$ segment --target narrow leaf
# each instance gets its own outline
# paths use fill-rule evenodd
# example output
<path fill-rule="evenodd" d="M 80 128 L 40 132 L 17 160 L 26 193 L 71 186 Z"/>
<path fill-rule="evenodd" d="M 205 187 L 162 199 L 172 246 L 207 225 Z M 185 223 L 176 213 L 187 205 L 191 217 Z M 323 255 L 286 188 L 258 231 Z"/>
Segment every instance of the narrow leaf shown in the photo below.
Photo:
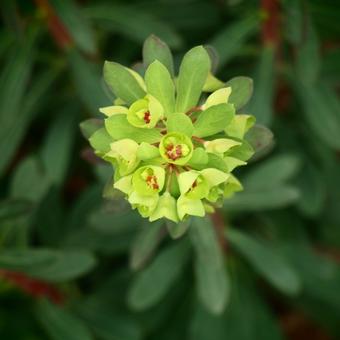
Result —
<path fill-rule="evenodd" d="M 198 46 L 193 48 L 186 53 L 182 61 L 180 68 L 177 85 L 177 89 L 176 112 L 184 113 L 196 105 L 199 99 L 210 69 L 210 59 L 208 54 L 202 46 Z"/>
<path fill-rule="evenodd" d="M 122 100 L 128 104 L 131 104 L 135 101 L 144 97 L 145 96 L 145 92 L 140 86 L 138 82 L 132 74 L 123 66 L 119 64 L 114 62 L 110 62 L 106 61 L 104 65 L 104 78 L 107 84 L 115 95 Z"/>

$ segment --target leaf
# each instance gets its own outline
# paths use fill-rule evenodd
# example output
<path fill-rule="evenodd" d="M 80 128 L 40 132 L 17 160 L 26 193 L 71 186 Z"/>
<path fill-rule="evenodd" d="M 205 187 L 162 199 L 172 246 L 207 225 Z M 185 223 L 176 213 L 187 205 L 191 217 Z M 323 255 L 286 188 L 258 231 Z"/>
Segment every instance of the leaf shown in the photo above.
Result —
<path fill-rule="evenodd" d="M 59 115 L 50 128 L 46 137 L 41 153 L 41 157 L 44 169 L 52 183 L 59 185 L 61 185 L 65 179 L 71 158 L 75 136 L 74 131 L 76 126 L 75 121 L 75 117 L 71 115 L 68 109 L 66 112 Z"/>
<path fill-rule="evenodd" d="M 80 129 L 84 138 L 89 139 L 99 128 L 103 127 L 103 120 L 95 118 L 93 118 L 85 120 L 79 124 Z"/>
<path fill-rule="evenodd" d="M 230 287 L 229 280 L 225 266 L 223 255 L 212 224 L 207 218 L 194 218 L 190 230 L 189 234 L 196 253 L 195 264 L 195 272 L 198 297 L 204 306 L 213 314 L 221 314 L 224 310 L 228 302 L 230 293 Z"/>
<path fill-rule="evenodd" d="M 258 18 L 252 16 L 238 21 L 234 24 L 228 26 L 216 35 L 209 43 L 211 45 L 217 50 L 219 56 L 220 66 L 221 67 L 225 65 L 231 59 L 236 55 L 249 37 L 256 32 L 259 26 L 259 22 Z"/>
<path fill-rule="evenodd" d="M 146 94 L 144 90 L 140 86 L 138 82 L 132 74 L 123 66 L 117 63 L 105 61 L 104 68 L 104 78 L 107 84 L 114 94 L 125 102 L 130 105 L 137 100 L 143 98 Z"/>
<path fill-rule="evenodd" d="M 179 223 L 175 223 L 169 220 L 166 220 L 166 226 L 169 234 L 172 239 L 177 239 L 181 237 L 186 233 L 189 228 L 191 224 L 191 220 L 190 219 L 186 219 L 188 220 L 177 222 Z"/>
<path fill-rule="evenodd" d="M 74 315 L 64 309 L 57 306 L 46 300 L 41 300 L 37 305 L 35 310 L 35 314 L 38 320 L 46 331 L 49 336 L 54 340 L 89 340 L 94 339 L 84 323 Z"/>
<path fill-rule="evenodd" d="M 278 185 L 272 188 L 268 187 L 254 190 L 248 190 L 245 186 L 245 191 L 241 192 L 229 199 L 224 202 L 224 207 L 226 211 L 262 211 L 283 208 L 295 202 L 299 199 L 300 195 L 298 189 L 292 186 L 288 185 Z"/>
<path fill-rule="evenodd" d="M 214 75 L 217 70 L 219 63 L 219 55 L 217 51 L 213 46 L 209 45 L 204 45 L 204 47 L 206 50 L 210 58 L 211 64 L 211 71 Z"/>
<path fill-rule="evenodd" d="M 134 140 L 138 143 L 145 142 L 151 144 L 157 142 L 161 139 L 161 133 L 156 129 L 148 129 L 138 128 L 133 126 L 129 124 L 127 120 L 126 115 L 116 115 L 112 116 L 105 120 L 105 126 L 107 131 L 113 139 L 117 140 L 125 138 L 129 138 Z"/>
<path fill-rule="evenodd" d="M 176 112 L 184 113 L 196 105 L 199 99 L 210 69 L 210 58 L 203 46 L 197 46 L 188 51 L 185 55 L 183 59 L 180 67 L 177 86 Z"/>
<path fill-rule="evenodd" d="M 229 339 L 232 340 L 250 340 L 259 339 L 282 340 L 283 336 L 274 314 L 269 309 L 266 302 L 258 292 L 254 278 L 249 273 L 249 269 L 243 267 L 241 263 L 236 262 L 236 265 L 232 267 L 233 271 L 232 292 L 230 298 L 230 302 L 223 314 L 217 316 L 211 314 L 200 305 L 196 304 L 191 321 L 189 329 L 189 340 L 204 340 L 208 339 L 221 340 Z"/>
<path fill-rule="evenodd" d="M 231 87 L 232 90 L 230 96 L 228 100 L 228 102 L 234 104 L 236 110 L 238 110 L 245 106 L 251 97 L 253 92 L 253 81 L 250 77 L 238 76 L 240 77 L 235 77 L 228 81 L 225 85 L 225 87 Z"/>
<path fill-rule="evenodd" d="M 52 282 L 61 282 L 71 280 L 83 275 L 94 267 L 95 263 L 95 259 L 91 253 L 83 251 L 62 251 L 40 248 L 38 249 L 25 249 L 21 250 L 11 249 L 2 251 L 0 257 L 0 263 L 1 267 L 10 270 L 23 272 L 30 276 Z"/>
<path fill-rule="evenodd" d="M 71 280 L 79 277 L 87 273 L 95 267 L 96 261 L 92 253 L 85 251 L 70 251 L 67 250 L 57 253 L 57 257 L 53 263 L 48 266 L 35 269 L 33 269 L 28 273 L 33 276 L 47 281 L 54 282 L 62 282 Z"/>
<path fill-rule="evenodd" d="M 34 57 L 34 46 L 36 38 L 34 34 L 30 34 L 24 38 L 24 44 L 15 44 L 9 55 L 5 65 L 3 66 L 0 78 L 1 80 L 0 85 L 0 146 L 1 153 L 0 164 L 0 174 L 3 174 L 22 138 L 30 122 L 33 118 L 35 112 L 30 110 L 36 103 L 37 97 L 39 98 L 41 91 L 40 84 L 36 83 L 32 84 L 32 89 L 28 91 L 28 83 Z M 22 108 L 24 99 L 26 102 Z"/>
<path fill-rule="evenodd" d="M 32 202 L 37 202 L 43 198 L 50 186 L 51 182 L 46 173 L 43 169 L 42 166 L 35 157 L 31 156 L 23 160 L 16 169 L 13 175 L 12 180 L 10 186 L 10 194 L 11 198 L 22 199 L 26 199 Z"/>
<path fill-rule="evenodd" d="M 66 31 L 70 34 L 80 49 L 89 54 L 95 54 L 97 50 L 95 38 L 91 28 L 90 23 L 83 15 L 82 11 L 78 7 L 76 2 L 72 0 L 51 0 L 51 4 L 56 11 L 58 16 L 66 27 Z"/>
<path fill-rule="evenodd" d="M 143 63 L 146 68 L 152 63 L 157 60 L 165 66 L 169 72 L 171 77 L 175 76 L 174 75 L 174 71 L 173 58 L 170 50 L 166 43 L 156 36 L 152 34 L 144 41 L 143 48 Z"/>
<path fill-rule="evenodd" d="M 285 259 L 280 253 L 275 251 L 270 245 L 255 239 L 238 230 L 229 228 L 226 232 L 226 236 L 231 243 L 237 250 L 254 268 L 258 273 L 268 280 L 268 282 L 284 293 L 291 295 L 295 295 L 301 290 L 301 282 L 297 272 L 295 270 Z"/>
<path fill-rule="evenodd" d="M 256 124 L 249 130 L 245 137 L 245 139 L 252 147 L 255 153 L 255 156 L 259 157 L 267 153 L 274 145 L 274 136 L 271 130 L 270 130 L 266 127 L 262 125 Z"/>
<path fill-rule="evenodd" d="M 309 19 L 307 18 L 304 23 L 304 31 L 303 42 L 298 44 L 296 59 L 296 75 L 300 80 L 302 82 L 307 85 L 316 84 L 319 76 L 321 67 L 320 48 L 318 39 L 317 34 Z"/>
<path fill-rule="evenodd" d="M 139 274 L 131 286 L 128 295 L 128 304 L 135 310 L 144 310 L 158 303 L 179 278 L 183 270 L 188 258 L 188 243 L 178 241 L 159 253 L 159 254 L 148 267 Z"/>
<path fill-rule="evenodd" d="M 256 67 L 254 78 L 254 94 L 247 106 L 247 110 L 256 117 L 257 122 L 261 124 L 268 125 L 271 123 L 273 116 L 273 110 L 274 90 L 275 86 L 274 81 L 275 80 L 274 65 L 275 50 L 273 46 L 267 46 L 263 48 L 260 58 Z"/>
<path fill-rule="evenodd" d="M 151 63 L 146 71 L 145 76 L 145 81 L 147 89 L 148 94 L 150 94 L 156 98 L 160 102 L 163 107 L 165 111 L 165 116 L 170 116 L 170 114 L 174 112 L 175 106 L 175 86 L 170 74 L 165 66 L 157 60 Z"/>
<path fill-rule="evenodd" d="M 339 100 L 333 90 L 324 85 L 314 86 L 316 87 L 306 86 L 301 83 L 297 82 L 294 87 L 299 97 L 303 107 L 306 120 L 312 131 L 329 147 L 333 149 L 340 149 L 340 139 L 338 138 L 340 129 L 340 118 L 339 114 L 340 106 Z"/>
<path fill-rule="evenodd" d="M 162 239 L 163 230 L 161 227 L 163 223 L 160 221 L 152 223 L 144 223 L 136 236 L 131 248 L 130 255 L 130 267 L 134 270 L 138 270 L 142 268 L 145 264 L 151 257 L 157 248 Z"/>
<path fill-rule="evenodd" d="M 89 138 L 89 142 L 92 147 L 101 155 L 103 155 L 107 153 L 110 149 L 110 144 L 114 141 L 105 128 L 101 128 L 94 132 L 94 134 Z"/>
<path fill-rule="evenodd" d="M 201 112 L 198 118 L 194 124 L 194 130 L 193 134 L 198 137 L 206 137 L 217 133 L 225 129 L 225 128 L 232 119 L 234 115 L 235 111 L 233 104 L 220 104 L 212 106 L 205 110 Z"/>
<path fill-rule="evenodd" d="M 191 120 L 186 114 L 182 113 L 176 113 L 171 115 L 167 118 L 167 122 L 166 124 L 168 133 L 169 132 L 179 132 L 184 134 L 190 137 L 192 136 L 194 128 Z"/>
<path fill-rule="evenodd" d="M 297 206 L 302 213 L 311 218 L 319 215 L 322 211 L 325 205 L 326 201 L 326 184 L 322 174 L 318 167 L 310 161 L 308 161 L 301 170 L 300 175 L 297 179 L 297 185 L 301 193 L 301 199 L 297 202 Z"/>
<path fill-rule="evenodd" d="M 253 171 L 249 173 L 243 181 L 244 184 L 247 189 L 270 188 L 281 184 L 286 181 L 293 178 L 297 174 L 301 167 L 301 162 L 299 158 L 295 155 L 291 154 L 282 154 L 275 157 L 273 157 L 262 163 L 257 166 Z"/>
<path fill-rule="evenodd" d="M 158 36 L 171 46 L 176 48 L 181 47 L 183 42 L 181 36 L 169 25 L 164 21 L 159 20 L 159 18 L 154 15 L 154 8 L 149 11 L 144 10 L 140 7 L 136 8 L 130 4 L 123 4 L 111 3 L 108 5 L 98 5 L 88 6 L 85 11 L 86 15 L 93 20 L 104 29 L 115 33 L 119 33 L 128 38 L 140 44 L 151 34 L 156 32 Z"/>
<path fill-rule="evenodd" d="M 18 200 L 14 199 L 16 200 L 9 200 L 1 201 L 0 204 L 0 225 L 9 220 L 16 219 L 22 217 L 27 217 L 32 211 L 32 205 L 30 202 L 23 200 Z"/>
<path fill-rule="evenodd" d="M 99 67 L 93 63 L 84 58 L 80 52 L 74 49 L 70 49 L 68 53 L 68 60 L 70 65 L 70 69 L 75 87 L 77 93 L 84 104 L 93 116 L 98 116 L 98 108 L 106 106 L 112 104 L 106 95 L 104 86 L 100 72 L 101 71 Z"/>

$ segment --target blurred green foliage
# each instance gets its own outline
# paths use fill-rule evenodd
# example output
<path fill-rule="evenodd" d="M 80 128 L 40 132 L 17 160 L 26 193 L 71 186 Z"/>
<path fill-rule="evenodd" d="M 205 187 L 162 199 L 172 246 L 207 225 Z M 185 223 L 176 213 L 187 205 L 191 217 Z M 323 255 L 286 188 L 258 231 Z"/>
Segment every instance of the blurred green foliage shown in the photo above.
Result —
<path fill-rule="evenodd" d="M 131 340 L 144 339 L 247 340 L 292 338 L 302 328 L 307 332 L 299 337 L 311 339 L 319 333 L 314 329 L 309 334 L 305 325 L 316 327 L 335 339 L 340 337 L 339 319 L 340 311 L 340 232 L 339 193 L 340 105 L 338 93 L 340 82 L 340 6 L 331 0 L 224 0 L 218 1 L 190 0 L 96 1 L 50 0 L 22 1 L 3 0 L 1 4 L 2 24 L 0 31 L 0 166 L 1 182 L 0 229 L 0 338 L 20 340 L 52 339 L 57 340 Z M 162 38 L 175 52 L 175 70 L 184 51 L 197 44 L 212 45 L 219 54 L 218 77 L 227 81 L 236 75 L 254 76 L 254 97 L 244 110 L 256 115 L 258 122 L 270 126 L 275 136 L 275 145 L 264 151 L 246 168 L 238 172 L 246 190 L 226 202 L 215 225 L 209 220 L 195 220 L 184 237 L 172 241 L 167 235 L 163 223 L 147 223 L 108 190 L 101 193 L 111 171 L 95 158 L 80 133 L 79 122 L 99 116 L 98 108 L 110 104 L 112 100 L 100 76 L 104 59 L 113 60 L 140 68 L 142 42 L 152 32 Z M 289 326 L 289 320 L 295 320 L 294 327 Z M 175 237 L 182 232 L 173 230 Z"/>

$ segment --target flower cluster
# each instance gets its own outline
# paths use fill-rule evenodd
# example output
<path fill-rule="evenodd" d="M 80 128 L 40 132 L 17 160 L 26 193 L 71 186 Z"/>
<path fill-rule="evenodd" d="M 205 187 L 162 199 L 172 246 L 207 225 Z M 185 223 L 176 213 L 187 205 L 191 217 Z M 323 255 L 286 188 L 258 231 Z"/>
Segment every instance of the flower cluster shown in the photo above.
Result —
<path fill-rule="evenodd" d="M 97 155 L 114 166 L 114 188 L 122 192 L 133 208 L 138 210 L 141 215 L 153 221 L 164 217 L 177 223 L 191 216 L 203 216 L 208 212 L 213 212 L 215 207 L 221 205 L 224 200 L 242 189 L 242 185 L 232 173 L 235 168 L 242 165 L 252 156 L 253 150 L 244 137 L 255 121 L 251 115 L 236 114 L 236 108 L 232 100 L 233 88 L 221 82 L 211 74 L 211 61 L 205 47 L 199 46 L 190 50 L 184 57 L 177 77 L 174 76 L 172 63 L 159 52 L 145 64 L 144 79 L 140 74 L 117 63 L 106 62 L 104 68 L 104 79 L 117 98 L 112 106 L 99 109 L 106 117 L 103 126 L 95 131 L 89 139 Z"/>

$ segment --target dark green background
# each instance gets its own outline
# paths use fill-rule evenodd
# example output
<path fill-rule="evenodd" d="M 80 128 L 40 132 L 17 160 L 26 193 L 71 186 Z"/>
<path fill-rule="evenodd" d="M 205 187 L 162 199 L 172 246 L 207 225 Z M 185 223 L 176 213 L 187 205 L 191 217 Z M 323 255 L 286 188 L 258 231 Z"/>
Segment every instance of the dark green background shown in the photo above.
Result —
<path fill-rule="evenodd" d="M 186 339 L 197 340 L 336 339 L 340 337 L 340 190 L 340 105 L 338 93 L 340 82 L 340 6 L 336 0 L 283 1 L 225 0 L 92 1 L 58 0 L 19 1 L 3 0 L 1 4 L 0 53 L 0 174 L 1 178 L 0 229 L 0 338 L 8 340 L 88 340 Z M 223 315 L 213 317 L 198 300 L 196 292 L 201 290 L 197 266 L 211 264 L 218 281 L 216 259 L 221 255 L 207 235 L 206 261 L 199 258 L 193 235 L 173 242 L 162 224 L 149 225 L 119 199 L 103 200 L 102 191 L 112 169 L 97 161 L 79 130 L 79 123 L 85 119 L 99 116 L 98 107 L 110 104 L 101 76 L 103 60 L 113 60 L 128 66 L 140 61 L 143 40 L 152 33 L 156 34 L 172 48 L 177 66 L 185 51 L 198 44 L 210 44 L 218 51 L 220 62 L 215 75 L 226 81 L 237 75 L 254 77 L 254 97 L 244 111 L 257 117 L 258 122 L 271 128 L 275 136 L 275 146 L 238 173 L 246 189 L 226 203 L 222 212 L 227 235 L 227 247 L 222 264 L 228 275 L 231 287 L 229 303 Z M 286 271 L 287 267 L 297 275 L 301 289 L 292 294 L 292 280 Z M 134 300 L 127 292 L 142 277 L 144 281 Z M 41 281 L 27 281 L 25 276 L 12 276 L 12 272 L 19 272 L 49 284 L 41 286 Z M 151 304 L 142 302 L 153 294 L 158 294 Z"/>

